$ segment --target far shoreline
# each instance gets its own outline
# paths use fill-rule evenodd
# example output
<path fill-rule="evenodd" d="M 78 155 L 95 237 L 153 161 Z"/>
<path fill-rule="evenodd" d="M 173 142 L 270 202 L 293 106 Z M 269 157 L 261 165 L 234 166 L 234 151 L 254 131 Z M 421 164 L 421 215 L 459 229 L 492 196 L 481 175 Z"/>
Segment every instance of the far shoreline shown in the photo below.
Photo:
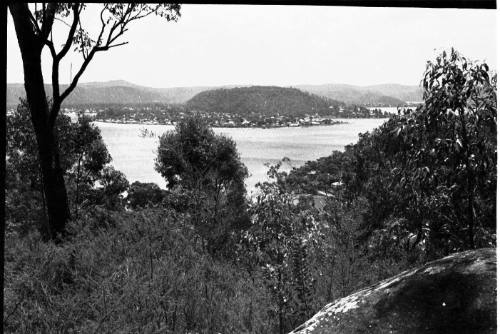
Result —
<path fill-rule="evenodd" d="M 297 125 L 270 126 L 232 126 L 210 125 L 211 128 L 220 128 L 243 129 L 267 129 L 290 128 L 306 128 L 322 126 L 332 126 L 346 124 L 350 123 L 346 121 L 333 121 L 332 123 Z M 127 125 L 144 125 L 167 126 L 175 126 L 177 123 L 163 123 L 141 122 L 127 122 L 113 121 L 97 120 L 93 120 L 94 123 L 114 124 Z M 384 119 L 382 118 L 352 118 L 355 119 Z"/>

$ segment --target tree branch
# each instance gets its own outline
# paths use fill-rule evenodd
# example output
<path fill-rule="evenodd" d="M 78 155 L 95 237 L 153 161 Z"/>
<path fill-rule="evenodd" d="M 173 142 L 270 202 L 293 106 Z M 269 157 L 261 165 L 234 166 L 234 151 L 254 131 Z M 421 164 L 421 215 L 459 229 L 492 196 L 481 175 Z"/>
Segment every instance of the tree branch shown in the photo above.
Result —
<path fill-rule="evenodd" d="M 102 9 L 100 14 L 101 26 L 101 30 L 96 41 L 96 46 L 98 47 L 100 46 L 102 41 L 102 37 L 104 33 L 105 29 L 107 25 L 107 22 L 104 21 L 104 19 L 103 15 L 106 9 L 107 9 L 107 5 L 104 5 L 103 9 Z M 109 20 L 108 21 L 109 23 Z"/>
<path fill-rule="evenodd" d="M 82 65 L 73 79 L 70 85 L 60 96 L 57 101 L 53 101 L 55 105 L 56 103 L 60 106 L 62 103 L 67 97 L 75 88 L 77 84 L 79 79 L 84 72 L 94 55 L 98 50 L 94 47 L 85 59 Z M 50 124 L 54 124 L 58 114 L 60 108 L 56 108 L 58 109 L 53 109 L 53 111 L 50 115 Z"/>
<path fill-rule="evenodd" d="M 83 8 L 79 5 L 81 4 L 75 3 L 72 8 L 73 12 L 73 21 L 67 36 L 66 42 L 61 50 L 57 55 L 57 59 L 60 60 L 66 55 L 70 48 L 72 44 L 75 32 L 80 19 L 80 16 L 79 18 L 81 8 Z"/>
<path fill-rule="evenodd" d="M 57 3 L 49 3 L 45 10 L 45 3 L 44 6 L 43 20 L 41 30 L 41 34 L 40 36 L 42 40 L 43 41 L 47 40 L 48 37 L 52 29 L 53 24 L 54 22 L 56 9 L 57 7 Z"/>
<path fill-rule="evenodd" d="M 59 94 L 59 60 L 57 59 L 57 55 L 53 42 L 51 41 L 46 40 L 45 43 L 48 47 L 50 51 L 52 58 L 52 78 L 53 100 L 53 105 L 51 109 L 51 114 L 59 105 L 58 106 Z"/>
<path fill-rule="evenodd" d="M 72 26 L 65 21 L 64 20 L 57 17 L 55 17 L 54 20 L 57 21 L 58 21 L 64 24 L 68 27 L 70 27 Z"/>
<path fill-rule="evenodd" d="M 36 19 L 31 11 L 32 10 L 28 10 L 29 16 L 32 22 L 33 26 L 35 30 L 38 34 L 41 34 L 41 32 L 40 28 Z M 36 9 L 35 10 L 36 12 Z"/>
<path fill-rule="evenodd" d="M 112 45 L 108 45 L 100 47 L 96 47 L 96 51 L 106 51 L 114 47 L 117 47 L 128 44 L 129 42 L 127 41 L 125 42 L 124 42 Z"/>
<path fill-rule="evenodd" d="M 146 6 L 140 5 L 138 12 L 134 15 L 135 4 L 128 4 L 124 11 L 117 15 L 113 14 L 115 19 L 107 35 L 106 42 L 102 44 L 102 38 L 110 21 L 105 22 L 103 15 L 105 11 L 110 9 L 106 3 L 100 14 L 100 18 L 102 27 L 94 46 L 90 49 L 83 46 L 81 50 L 84 60 L 82 65 L 69 86 L 60 96 L 57 94 L 54 95 L 54 104 L 57 108 L 54 107 L 49 119 L 54 123 L 60 108 L 59 107 L 67 96 L 75 89 L 79 79 L 92 59 L 96 52 L 102 51 L 106 51 L 112 48 L 128 44 L 128 41 L 114 44 L 113 43 L 128 30 L 127 26 L 131 21 L 145 17 L 156 11 L 160 6 L 159 4 L 153 11 L 148 11 Z M 79 3 L 73 6 L 74 18 L 66 43 L 61 51 L 57 56 L 54 64 L 58 66 L 58 62 L 68 52 L 78 25 L 81 25 L 79 16 L 81 8 Z M 58 82 L 58 78 L 54 78 L 54 67 L 53 69 L 53 83 Z M 58 89 L 52 90 L 58 94 Z"/>

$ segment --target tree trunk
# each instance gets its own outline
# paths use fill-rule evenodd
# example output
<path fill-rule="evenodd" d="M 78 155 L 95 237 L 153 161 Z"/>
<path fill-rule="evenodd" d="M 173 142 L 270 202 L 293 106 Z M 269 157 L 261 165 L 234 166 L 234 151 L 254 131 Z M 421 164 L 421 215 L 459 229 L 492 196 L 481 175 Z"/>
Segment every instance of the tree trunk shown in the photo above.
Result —
<path fill-rule="evenodd" d="M 57 141 L 55 139 L 55 129 L 48 129 L 39 134 L 37 133 L 37 138 L 39 149 L 39 157 L 42 170 L 45 198 L 46 196 L 50 231 L 48 231 L 51 238 L 57 237 L 57 235 L 64 234 L 66 222 L 70 219 L 70 212 L 64 177 L 64 173 L 60 165 Z"/>
<path fill-rule="evenodd" d="M 52 238 L 57 238 L 58 234 L 64 234 L 65 226 L 70 217 L 68 201 L 64 179 L 64 173 L 60 165 L 57 141 L 57 129 L 54 123 L 50 121 L 50 113 L 45 91 L 41 65 L 41 52 L 44 45 L 35 31 L 29 17 L 29 10 L 26 3 L 13 3 L 9 5 L 13 19 L 23 61 L 25 90 L 38 145 L 39 159 L 42 173 L 44 193 L 46 198 L 49 223 L 48 235 Z"/>
<path fill-rule="evenodd" d="M 462 134 L 462 144 L 463 158 L 466 169 L 467 191 L 467 206 L 468 228 L 468 237 L 469 245 L 470 249 L 475 249 L 474 234 L 475 223 L 474 210 L 474 188 L 473 184 L 474 180 L 474 174 L 471 168 L 469 160 L 469 138 L 467 133 L 466 124 L 465 112 L 462 108 L 460 111 L 460 118 Z"/>

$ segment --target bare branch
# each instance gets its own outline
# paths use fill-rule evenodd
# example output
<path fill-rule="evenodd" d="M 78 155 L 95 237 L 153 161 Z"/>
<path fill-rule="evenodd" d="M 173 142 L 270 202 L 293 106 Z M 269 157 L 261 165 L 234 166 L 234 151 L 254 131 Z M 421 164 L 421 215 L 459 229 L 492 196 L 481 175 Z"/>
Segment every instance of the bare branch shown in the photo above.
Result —
<path fill-rule="evenodd" d="M 109 45 L 104 46 L 96 47 L 96 51 L 106 51 L 112 48 L 117 47 L 128 44 L 130 42 L 126 41 L 124 42 L 112 45 L 107 46 Z"/>
<path fill-rule="evenodd" d="M 64 24 L 68 27 L 71 27 L 71 25 L 67 23 L 67 22 L 57 17 L 55 17 L 54 20 L 58 21 Z"/>
<path fill-rule="evenodd" d="M 117 14 L 116 12 L 112 12 L 114 18 L 106 21 L 104 17 L 104 13 L 111 8 L 106 3 L 100 13 L 101 27 L 97 40 L 95 41 L 89 40 L 94 44 L 92 48 L 87 44 L 82 44 L 80 50 L 84 60 L 80 68 L 67 89 L 60 95 L 54 94 L 54 104 L 59 107 L 75 88 L 80 78 L 86 69 L 88 65 L 96 53 L 102 51 L 106 51 L 110 49 L 128 44 L 128 41 L 115 43 L 117 39 L 125 33 L 128 29 L 127 25 L 131 22 L 147 16 L 153 13 L 159 9 L 162 5 L 157 5 L 154 9 L 150 10 L 147 5 L 141 4 L 129 4 Z M 71 45 L 78 26 L 82 29 L 79 16 L 81 8 L 79 4 L 74 4 L 73 9 L 74 17 L 70 32 L 66 43 L 61 51 L 57 56 L 57 60 L 54 64 L 58 65 L 59 60 L 66 54 Z M 52 123 L 56 119 L 59 108 L 54 108 L 50 116 Z M 103 36 L 108 25 L 110 28 L 103 44 Z M 52 82 L 59 82 L 57 78 Z M 110 20 L 114 21 L 110 25 Z M 54 92 L 58 92 L 55 88 Z"/>
<path fill-rule="evenodd" d="M 124 42 L 112 45 L 109 46 L 108 49 L 111 48 L 120 46 L 125 45 L 129 43 L 129 41 L 126 41 Z"/>
<path fill-rule="evenodd" d="M 54 101 L 54 104 L 58 103 L 59 107 L 62 103 L 76 87 L 79 79 L 82 75 L 90 62 L 97 51 L 95 47 L 89 52 L 87 57 L 85 58 L 83 63 L 75 76 L 72 81 L 70 85 L 60 96 L 57 101 Z M 58 114 L 60 108 L 57 108 L 52 110 L 55 111 L 50 114 L 50 124 L 54 124 Z"/>
<path fill-rule="evenodd" d="M 102 37 L 106 28 L 107 24 L 104 20 L 104 19 L 103 15 L 107 8 L 107 5 L 105 5 L 101 11 L 100 15 L 101 25 L 101 30 L 98 37 L 96 42 L 96 46 L 100 46 L 102 41 Z"/>
<path fill-rule="evenodd" d="M 66 55 L 70 48 L 71 47 L 75 32 L 80 19 L 79 15 L 82 7 L 78 4 L 74 4 L 72 8 L 73 12 L 73 21 L 65 43 L 63 47 L 57 56 L 57 59 L 60 60 Z"/>
<path fill-rule="evenodd" d="M 109 32 L 108 37 L 106 43 L 106 45 L 110 45 L 119 35 L 119 34 L 115 37 L 114 38 L 113 34 L 116 29 L 116 28 L 120 27 L 121 30 L 123 30 L 123 25 L 125 21 L 125 15 L 122 15 L 122 16 L 118 21 L 114 22 Z"/>
<path fill-rule="evenodd" d="M 130 19 L 130 21 L 137 20 L 137 19 L 141 19 L 150 15 L 158 11 L 162 5 L 160 4 L 158 4 L 153 10 L 147 11 L 144 12 L 142 9 L 138 11 L 138 13 Z M 144 9 L 144 4 L 143 7 Z M 143 13 L 142 15 L 140 14 Z"/>
<path fill-rule="evenodd" d="M 101 30 L 97 39 L 97 45 L 101 45 L 100 44 L 102 40 L 102 36 L 104 32 L 106 25 L 106 21 L 105 23 L 103 15 L 106 9 L 106 7 L 105 5 L 101 11 L 100 15 L 101 25 Z"/>

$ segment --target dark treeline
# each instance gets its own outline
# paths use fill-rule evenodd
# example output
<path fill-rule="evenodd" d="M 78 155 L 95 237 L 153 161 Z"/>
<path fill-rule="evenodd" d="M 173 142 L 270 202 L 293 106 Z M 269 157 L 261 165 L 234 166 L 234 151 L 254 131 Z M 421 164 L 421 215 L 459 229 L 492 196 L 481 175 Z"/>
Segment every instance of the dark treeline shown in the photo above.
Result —
<path fill-rule="evenodd" d="M 360 135 L 358 142 L 328 156 L 308 163 L 288 174 L 280 170 L 280 164 L 268 168 L 271 181 L 258 184 L 258 195 L 253 201 L 247 197 L 244 181 L 248 174 L 232 139 L 215 133 L 201 117 L 188 117 L 160 137 L 155 166 L 166 182 L 166 190 L 152 183 L 129 183 L 121 173 L 110 166 L 111 158 L 97 128 L 84 116 L 74 123 L 61 114 L 57 119 L 58 147 L 68 196 L 71 218 L 61 239 L 53 241 L 50 235 L 37 147 L 27 105 L 23 102 L 8 118 L 4 326 L 4 332 L 34 333 L 41 332 L 286 333 L 302 323 L 329 302 L 420 263 L 461 250 L 496 246 L 496 75 L 490 77 L 486 64 L 473 64 L 453 51 L 428 64 L 423 82 L 425 103 L 415 111 L 402 112 L 371 132 Z"/>

